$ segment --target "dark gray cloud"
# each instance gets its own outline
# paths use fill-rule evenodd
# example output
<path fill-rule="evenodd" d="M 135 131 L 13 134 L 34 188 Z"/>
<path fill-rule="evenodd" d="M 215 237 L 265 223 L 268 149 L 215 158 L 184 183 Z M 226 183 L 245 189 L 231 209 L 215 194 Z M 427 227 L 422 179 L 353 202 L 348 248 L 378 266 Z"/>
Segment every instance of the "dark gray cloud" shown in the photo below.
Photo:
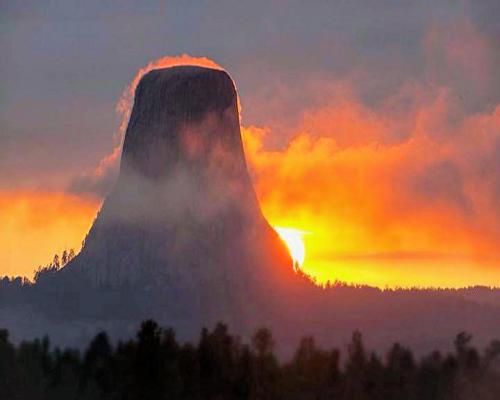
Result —
<path fill-rule="evenodd" d="M 243 103 L 243 123 L 271 126 L 275 133 L 272 139 L 277 146 L 286 142 L 289 129 L 305 110 L 328 102 L 328 88 L 322 88 L 322 82 L 348 81 L 367 106 L 376 108 L 407 82 L 424 81 L 431 85 L 445 84 L 453 87 L 454 94 L 463 101 L 465 110 L 476 111 L 491 107 L 500 98 L 500 81 L 494 78 L 500 74 L 500 54 L 489 55 L 486 82 L 481 87 L 470 81 L 460 66 L 450 71 L 438 69 L 445 63 L 443 49 L 452 38 L 456 21 L 464 20 L 491 45 L 499 44 L 498 26 L 499 8 L 497 2 L 449 1 L 400 2 L 388 1 L 371 2 L 363 1 L 254 1 L 146 2 L 126 1 L 115 4 L 99 1 L 33 1 L 3 2 L 0 6 L 0 72 L 2 77 L 0 95 L 0 188 L 28 185 L 82 187 L 82 171 L 91 170 L 114 146 L 113 135 L 118 127 L 114 106 L 122 90 L 140 66 L 163 55 L 184 53 L 208 56 L 227 68 L 237 83 Z M 432 27 L 439 32 L 453 32 L 429 51 L 425 47 L 426 36 Z"/>

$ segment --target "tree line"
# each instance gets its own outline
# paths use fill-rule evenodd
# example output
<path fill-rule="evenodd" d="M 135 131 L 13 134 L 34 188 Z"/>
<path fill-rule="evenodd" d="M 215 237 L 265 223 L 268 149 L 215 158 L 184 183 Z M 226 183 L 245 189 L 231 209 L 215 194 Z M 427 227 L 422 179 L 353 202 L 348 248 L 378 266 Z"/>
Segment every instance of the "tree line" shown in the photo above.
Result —
<path fill-rule="evenodd" d="M 98 333 L 85 350 L 51 348 L 48 337 L 23 342 L 16 346 L 9 342 L 8 330 L 0 330 L 0 399 L 142 399 L 347 399 L 351 400 L 386 399 L 500 399 L 500 341 L 495 340 L 481 353 L 472 346 L 470 334 L 459 333 L 454 341 L 454 353 L 444 354 L 436 351 L 417 360 L 411 350 L 396 342 L 383 357 L 366 349 L 360 333 L 355 331 L 344 355 L 337 349 L 325 350 L 317 346 L 313 337 L 305 337 L 300 341 L 292 358 L 285 362 L 280 362 L 275 354 L 273 336 L 267 328 L 259 329 L 253 336 L 249 344 L 242 343 L 239 337 L 230 334 L 226 325 L 219 322 L 212 331 L 203 328 L 198 343 L 178 343 L 173 329 L 164 329 L 151 319 L 143 322 L 135 338 L 112 345 L 105 332 Z"/>

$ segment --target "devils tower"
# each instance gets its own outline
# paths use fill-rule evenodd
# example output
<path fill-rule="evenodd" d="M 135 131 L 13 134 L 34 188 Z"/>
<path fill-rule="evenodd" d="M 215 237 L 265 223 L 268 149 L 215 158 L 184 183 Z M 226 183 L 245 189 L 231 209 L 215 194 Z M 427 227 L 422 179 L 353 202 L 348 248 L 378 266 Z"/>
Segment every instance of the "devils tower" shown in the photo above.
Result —
<path fill-rule="evenodd" d="M 231 78 L 223 71 L 190 66 L 152 70 L 142 78 L 136 90 L 134 103 L 124 141 L 119 177 L 96 218 L 79 255 L 63 268 L 22 290 L 20 297 L 3 296 L 0 300 L 0 322 L 10 327 L 14 337 L 21 339 L 49 334 L 54 343 L 80 346 L 103 329 L 114 338 L 131 338 L 141 320 L 152 318 L 163 326 L 173 327 L 181 340 L 197 340 L 201 327 L 213 327 L 218 320 L 228 324 L 231 331 L 247 339 L 257 328 L 265 326 L 271 329 L 281 350 L 292 352 L 301 336 L 311 334 L 321 343 L 328 345 L 348 338 L 355 328 L 373 338 L 373 346 L 385 349 L 396 340 L 419 348 L 434 349 L 436 340 L 442 344 L 462 329 L 474 333 L 485 342 L 498 330 L 498 305 L 483 303 L 472 297 L 475 289 L 457 292 L 428 290 L 395 291 L 340 285 L 323 290 L 293 270 L 290 258 L 283 244 L 262 215 L 247 170 L 240 134 L 236 92 Z"/>
<path fill-rule="evenodd" d="M 193 66 L 181 66 L 154 70 L 143 76 L 136 89 L 134 103 L 124 141 L 119 176 L 114 188 L 105 201 L 87 236 L 80 254 L 59 273 L 67 285 L 84 282 L 93 287 L 130 287 L 131 297 L 143 292 L 141 301 L 148 312 L 155 310 L 170 322 L 175 319 L 196 329 L 199 325 L 224 320 L 237 325 L 258 319 L 264 310 L 273 309 L 287 297 L 279 289 L 290 290 L 290 283 L 297 281 L 290 258 L 282 242 L 261 213 L 248 173 L 241 140 L 236 90 L 230 76 L 224 71 Z"/>

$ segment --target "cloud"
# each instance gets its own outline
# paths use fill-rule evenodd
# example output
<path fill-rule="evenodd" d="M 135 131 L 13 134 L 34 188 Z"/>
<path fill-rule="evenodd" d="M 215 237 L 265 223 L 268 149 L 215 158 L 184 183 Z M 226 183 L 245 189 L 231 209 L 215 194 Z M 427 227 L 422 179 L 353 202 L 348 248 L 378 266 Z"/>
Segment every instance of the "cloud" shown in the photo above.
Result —
<path fill-rule="evenodd" d="M 336 258 L 331 254 L 404 254 L 407 259 L 419 260 L 421 254 L 445 255 L 460 254 L 460 259 L 499 259 L 498 238 L 498 149 L 500 126 L 498 96 L 492 98 L 493 70 L 499 70 L 492 43 L 466 20 L 459 18 L 446 22 L 454 35 L 432 24 L 421 39 L 426 73 L 420 76 L 408 77 L 391 91 L 373 101 L 367 101 L 358 81 L 350 77 L 318 83 L 314 92 L 320 101 L 313 103 L 293 118 L 287 130 L 288 144 L 275 145 L 271 138 L 278 134 L 274 124 L 259 126 L 247 126 L 243 131 L 245 147 L 261 204 L 268 218 L 280 225 L 290 225 L 316 233 L 310 245 L 306 265 L 312 265 L 323 257 Z M 457 47 L 462 40 L 468 46 L 477 57 L 474 61 L 467 60 Z M 366 73 L 357 71 L 356 77 L 384 73 L 365 65 Z M 447 53 L 439 59 L 440 51 Z"/>
<path fill-rule="evenodd" d="M 17 45 L 0 65 L 11 78 L 6 83 L 9 94 L 2 118 L 2 141 L 9 144 L 6 158 L 0 158 L 3 186 L 65 187 L 69 192 L 101 198 L 111 185 L 118 166 L 122 136 L 140 70 L 119 101 L 121 127 L 111 140 L 110 119 L 93 126 L 91 138 L 77 132 L 65 137 L 66 122 L 81 105 L 62 107 L 76 91 L 111 96 L 109 100 L 89 108 L 70 125 L 72 131 L 87 130 L 97 109 L 109 116 L 120 89 L 136 65 L 159 54 L 181 53 L 186 48 L 222 61 L 236 81 L 243 104 L 242 131 L 249 166 L 262 207 L 271 223 L 310 231 L 306 265 L 328 265 L 334 254 L 406 254 L 464 254 L 463 259 L 498 257 L 500 194 L 500 80 L 500 64 L 498 26 L 491 23 L 498 10 L 475 2 L 463 7 L 440 2 L 412 4 L 411 8 L 383 3 L 374 11 L 357 2 L 315 5 L 296 2 L 285 9 L 278 3 L 268 6 L 241 5 L 239 15 L 266 15 L 258 20 L 232 16 L 228 7 L 190 9 L 168 15 L 135 15 L 129 10 L 115 18 L 88 18 L 94 4 L 85 6 L 86 21 L 66 27 L 44 25 L 40 35 L 33 35 L 34 26 L 16 11 L 15 28 L 7 31 L 7 38 Z M 487 267 L 471 262 L 464 274 L 476 279 Z M 28 57 L 29 47 L 44 49 L 38 62 Z M 53 159 L 61 145 L 64 163 L 32 161 Z M 171 65 L 169 56 L 145 68 Z M 78 48 L 78 57 L 66 57 L 74 48 Z M 185 28 L 187 20 L 196 21 L 187 33 Z M 39 99 L 25 107 L 27 97 Z M 21 166 L 17 153 L 27 155 Z M 186 63 L 185 54 L 173 62 Z M 74 151 L 80 154 L 76 160 L 68 156 Z M 88 35 L 93 43 L 80 41 Z M 71 150 L 64 140 L 79 148 Z M 96 59 L 102 67 L 96 72 Z M 164 38 L 177 37 L 175 43 Z M 52 108 L 63 111 L 50 114 Z"/>

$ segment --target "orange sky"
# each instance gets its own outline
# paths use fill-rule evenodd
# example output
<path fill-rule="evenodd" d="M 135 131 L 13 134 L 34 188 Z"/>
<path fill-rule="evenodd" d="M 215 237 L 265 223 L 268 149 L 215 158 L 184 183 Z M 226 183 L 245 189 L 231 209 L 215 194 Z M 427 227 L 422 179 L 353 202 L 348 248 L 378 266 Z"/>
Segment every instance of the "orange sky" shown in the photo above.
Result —
<path fill-rule="evenodd" d="M 306 256 L 303 268 L 320 282 L 337 279 L 381 286 L 464 286 L 478 284 L 500 286 L 500 186 L 498 164 L 500 149 L 500 102 L 493 108 L 472 113 L 465 112 L 461 97 L 448 85 L 408 81 L 375 107 L 366 106 L 347 79 L 323 82 L 319 79 L 312 84 L 325 98 L 321 105 L 308 107 L 287 128 L 286 140 L 277 141 L 272 124 L 259 126 L 243 123 L 242 134 L 249 168 L 264 213 L 272 225 L 297 228 L 309 232 L 304 237 Z M 50 261 L 54 253 L 71 248 L 79 249 L 102 200 L 65 191 L 0 190 L 0 275 L 31 275 L 36 266 Z M 476 77 L 471 84 L 478 90 L 489 83 L 483 79 L 489 70 L 487 44 L 465 24 L 463 28 L 475 58 L 466 57 L 453 38 L 443 39 L 439 32 L 430 28 L 423 46 L 430 55 L 443 48 L 444 55 L 459 73 Z M 88 175 L 97 180 L 117 163 L 120 146 L 116 145 Z M 118 109 L 126 119 L 130 105 L 130 94 L 138 80 L 136 76 L 118 103 Z M 168 57 L 149 64 L 140 74 L 151 68 L 172 64 L 172 58 Z M 433 63 L 429 63 L 429 75 L 433 74 Z M 243 117 L 246 102 L 242 98 Z M 187 55 L 179 58 L 185 64 Z"/>
<path fill-rule="evenodd" d="M 19 275 L 31 278 L 37 266 L 48 264 L 56 252 L 60 254 L 65 249 L 80 249 L 82 241 L 91 224 L 98 207 L 98 202 L 62 192 L 45 192 L 21 190 L 17 191 L 0 191 L 0 275 Z"/>

